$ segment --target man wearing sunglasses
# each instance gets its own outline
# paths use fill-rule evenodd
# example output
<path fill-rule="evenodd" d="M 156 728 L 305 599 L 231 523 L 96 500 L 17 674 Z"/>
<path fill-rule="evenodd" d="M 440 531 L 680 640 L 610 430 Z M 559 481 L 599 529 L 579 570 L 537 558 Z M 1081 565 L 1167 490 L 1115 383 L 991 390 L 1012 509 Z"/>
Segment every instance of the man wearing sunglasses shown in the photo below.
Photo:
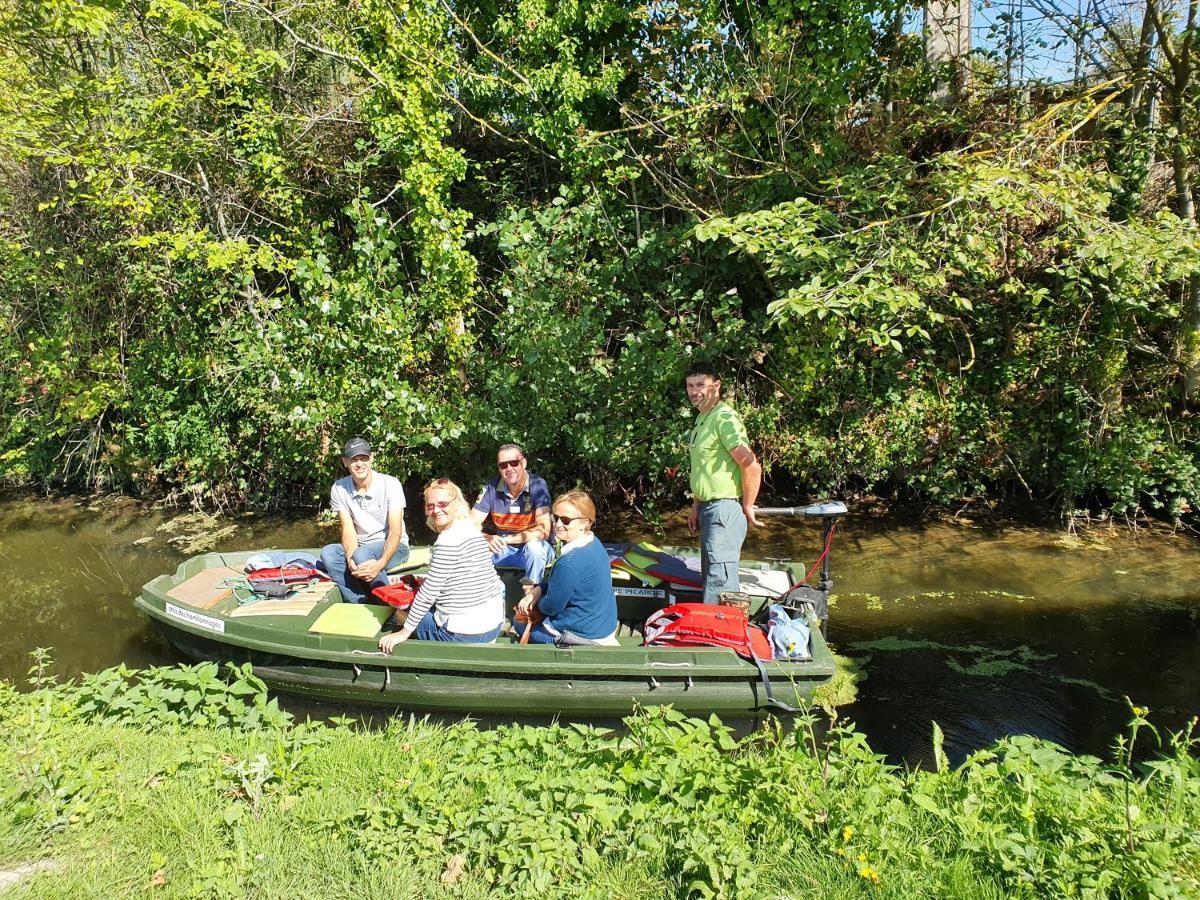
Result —
<path fill-rule="evenodd" d="M 685 376 L 686 394 L 699 414 L 689 437 L 690 485 L 694 500 L 688 519 L 689 530 L 700 533 L 704 603 L 717 604 L 721 593 L 740 591 L 739 566 L 741 548 L 749 525 L 762 527 L 755 514 L 755 506 L 761 482 L 761 465 L 750 447 L 746 430 L 738 414 L 721 399 L 721 383 L 716 370 L 711 364 L 699 362 L 692 365 Z"/>
<path fill-rule="evenodd" d="M 345 603 L 362 603 L 372 588 L 388 585 L 388 569 L 403 563 L 409 557 L 409 545 L 404 523 L 405 496 L 401 484 L 396 477 L 373 471 L 373 455 L 370 445 L 360 436 L 347 441 L 342 454 L 342 463 L 349 474 L 335 482 L 331 490 L 331 509 L 338 514 L 341 528 L 341 542 L 327 545 L 321 551 L 321 563 L 340 590 Z"/>
<path fill-rule="evenodd" d="M 498 476 L 487 483 L 474 504 L 472 515 L 476 524 L 482 526 L 490 517 L 495 533 L 485 535 L 497 566 L 521 567 L 530 581 L 539 585 L 543 579 L 545 568 L 554 555 L 553 546 L 549 543 L 551 495 L 544 479 L 528 471 L 524 451 L 517 444 L 506 444 L 499 448 L 497 459 Z"/>

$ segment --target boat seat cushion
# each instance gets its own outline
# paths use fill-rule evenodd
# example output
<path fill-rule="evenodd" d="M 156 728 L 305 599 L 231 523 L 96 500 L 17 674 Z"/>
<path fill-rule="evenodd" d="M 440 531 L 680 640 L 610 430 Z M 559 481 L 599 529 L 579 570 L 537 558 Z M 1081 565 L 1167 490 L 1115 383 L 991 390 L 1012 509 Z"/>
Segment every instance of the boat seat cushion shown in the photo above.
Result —
<path fill-rule="evenodd" d="M 374 638 L 380 631 L 383 624 L 392 613 L 392 607 L 364 604 L 334 603 L 318 617 L 309 629 L 310 633 L 370 638 Z"/>
<path fill-rule="evenodd" d="M 426 546 L 410 548 L 410 553 L 407 559 L 402 563 L 389 569 L 389 574 L 405 572 L 418 568 L 424 567 L 429 565 L 431 552 L 432 547 Z"/>

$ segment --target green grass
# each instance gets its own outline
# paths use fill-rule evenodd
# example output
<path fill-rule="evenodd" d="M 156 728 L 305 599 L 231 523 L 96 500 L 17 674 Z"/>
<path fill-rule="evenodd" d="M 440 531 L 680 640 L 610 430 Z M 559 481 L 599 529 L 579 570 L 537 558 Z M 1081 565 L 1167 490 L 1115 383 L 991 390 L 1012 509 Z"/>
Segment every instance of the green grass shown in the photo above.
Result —
<path fill-rule="evenodd" d="M 736 741 L 722 723 L 659 710 L 632 717 L 622 735 L 582 726 L 515 726 L 489 731 L 396 718 L 384 731 L 296 723 L 270 706 L 250 673 L 236 670 L 215 682 L 211 667 L 104 674 L 23 695 L 0 684 L 0 868 L 47 857 L 59 867 L 25 880 L 14 897 L 299 897 L 303 898 L 780 896 L 861 897 L 1196 896 L 1200 853 L 1200 769 L 1191 735 L 1179 735 L 1149 767 L 1130 767 L 1130 745 L 1152 731 L 1140 709 L 1111 762 L 1070 755 L 1047 743 L 1017 737 L 971 757 L 957 769 L 906 771 L 887 766 L 854 729 L 835 725 L 825 743 L 814 743 L 811 729 L 767 730 Z M 457 856 L 462 873 L 446 884 L 442 877 Z"/>

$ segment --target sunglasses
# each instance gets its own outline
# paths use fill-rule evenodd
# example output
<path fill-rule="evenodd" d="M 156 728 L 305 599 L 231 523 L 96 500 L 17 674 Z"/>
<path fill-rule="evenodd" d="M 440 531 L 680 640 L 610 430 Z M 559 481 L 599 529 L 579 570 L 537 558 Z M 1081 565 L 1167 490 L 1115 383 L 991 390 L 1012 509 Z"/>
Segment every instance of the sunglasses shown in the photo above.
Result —
<path fill-rule="evenodd" d="M 520 466 L 524 462 L 524 458 L 513 460 L 498 461 L 498 468 L 503 471 L 504 470 Z"/>
<path fill-rule="evenodd" d="M 431 512 L 437 510 L 444 510 L 448 508 L 453 501 L 438 501 L 431 503 L 426 503 L 424 506 L 426 512 Z"/>
<path fill-rule="evenodd" d="M 586 519 L 583 517 L 574 517 L 555 514 L 552 515 L 552 519 L 555 523 L 564 527 L 568 527 L 573 521 Z"/>

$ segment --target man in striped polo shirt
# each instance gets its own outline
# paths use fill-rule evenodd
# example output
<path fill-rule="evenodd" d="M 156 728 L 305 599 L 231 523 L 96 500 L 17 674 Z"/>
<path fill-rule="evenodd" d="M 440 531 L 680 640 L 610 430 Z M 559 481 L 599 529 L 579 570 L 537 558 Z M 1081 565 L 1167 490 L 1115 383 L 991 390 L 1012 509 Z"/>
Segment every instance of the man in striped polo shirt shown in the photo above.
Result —
<path fill-rule="evenodd" d="M 490 517 L 495 533 L 485 535 L 497 566 L 522 567 L 531 582 L 541 584 L 546 566 L 554 556 L 553 546 L 548 541 L 551 530 L 550 510 L 551 496 L 545 480 L 528 471 L 524 451 L 517 444 L 505 444 L 498 450 L 497 463 L 499 475 L 486 484 L 475 503 L 472 513 L 475 524 L 482 526 Z"/>
<path fill-rule="evenodd" d="M 689 437 L 690 485 L 694 500 L 688 519 L 689 530 L 700 533 L 704 603 L 717 603 L 721 593 L 740 590 L 739 565 L 741 548 L 749 525 L 761 527 L 754 510 L 761 482 L 761 466 L 750 447 L 746 430 L 738 414 L 721 399 L 721 382 L 712 364 L 697 362 L 686 373 L 685 386 L 688 398 L 699 414 Z"/>

